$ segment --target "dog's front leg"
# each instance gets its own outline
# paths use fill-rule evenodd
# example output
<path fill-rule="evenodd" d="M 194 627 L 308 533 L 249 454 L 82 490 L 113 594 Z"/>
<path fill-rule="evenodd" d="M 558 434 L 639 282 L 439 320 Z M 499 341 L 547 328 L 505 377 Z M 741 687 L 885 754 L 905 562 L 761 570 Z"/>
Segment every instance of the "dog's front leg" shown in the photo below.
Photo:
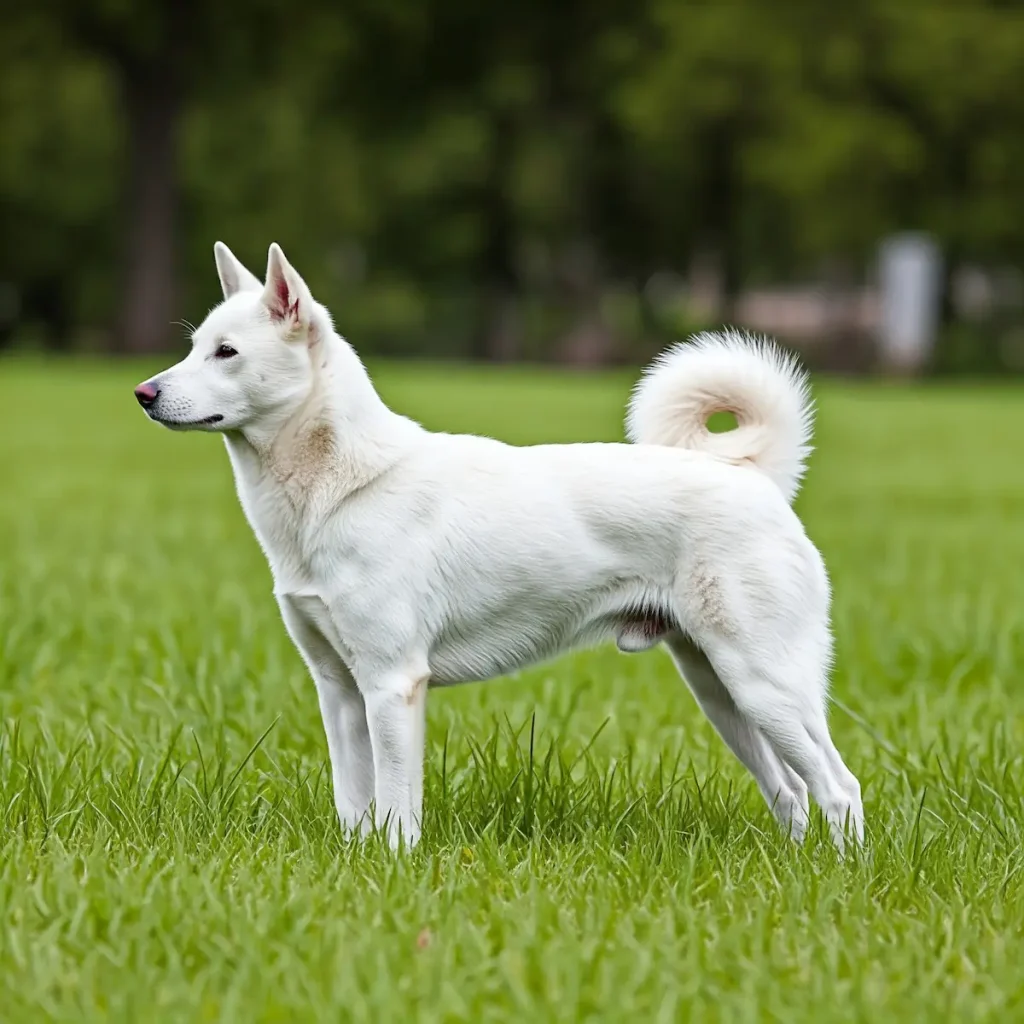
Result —
<path fill-rule="evenodd" d="M 372 825 L 370 811 L 374 796 L 374 778 L 373 759 L 364 700 L 348 667 L 320 631 L 287 599 L 280 602 L 285 625 L 315 681 L 330 756 L 335 807 L 343 830 L 367 832 Z"/>
<path fill-rule="evenodd" d="M 389 844 L 395 849 L 402 840 L 412 846 L 419 838 L 422 820 L 426 692 L 428 677 L 425 672 L 394 671 L 377 674 L 359 682 L 365 699 L 375 778 L 375 821 L 378 827 L 386 828 Z"/>

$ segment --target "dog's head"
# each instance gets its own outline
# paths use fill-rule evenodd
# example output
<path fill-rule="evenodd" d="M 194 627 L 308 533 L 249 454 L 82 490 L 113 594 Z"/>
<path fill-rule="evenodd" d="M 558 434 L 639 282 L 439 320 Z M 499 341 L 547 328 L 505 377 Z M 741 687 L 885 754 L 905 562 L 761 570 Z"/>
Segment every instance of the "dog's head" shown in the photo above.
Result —
<path fill-rule="evenodd" d="M 276 243 L 270 246 L 265 285 L 241 263 L 222 242 L 215 245 L 215 257 L 224 297 L 193 334 L 191 351 L 185 359 L 136 387 L 135 396 L 151 419 L 174 430 L 237 431 L 272 418 L 285 418 L 308 397 L 314 381 L 310 348 L 323 327 L 320 308 L 315 305 L 308 287 Z"/>

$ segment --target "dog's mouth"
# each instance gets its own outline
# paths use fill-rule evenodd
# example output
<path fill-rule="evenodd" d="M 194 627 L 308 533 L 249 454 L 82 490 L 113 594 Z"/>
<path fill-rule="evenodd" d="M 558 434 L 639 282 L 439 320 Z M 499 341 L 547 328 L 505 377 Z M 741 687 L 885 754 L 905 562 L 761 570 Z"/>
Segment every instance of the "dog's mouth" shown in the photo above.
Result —
<path fill-rule="evenodd" d="M 160 424 L 172 429 L 187 429 L 206 426 L 211 426 L 223 421 L 224 417 L 220 414 L 216 414 L 202 419 L 189 421 L 165 418 L 149 413 L 151 419 Z"/>

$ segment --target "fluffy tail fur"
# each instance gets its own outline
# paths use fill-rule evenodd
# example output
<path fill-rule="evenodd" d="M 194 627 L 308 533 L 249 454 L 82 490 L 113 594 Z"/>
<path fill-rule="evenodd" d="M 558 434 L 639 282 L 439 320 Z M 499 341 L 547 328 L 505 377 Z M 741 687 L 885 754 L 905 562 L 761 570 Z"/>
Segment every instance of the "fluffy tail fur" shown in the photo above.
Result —
<path fill-rule="evenodd" d="M 813 424 L 813 409 L 807 374 L 794 359 L 771 340 L 731 329 L 718 333 L 703 333 L 664 352 L 649 368 L 634 389 L 627 415 L 627 434 L 634 443 L 682 447 L 703 451 L 734 462 L 748 462 L 771 478 L 790 502 L 795 497 L 805 470 Z M 716 412 L 730 412 L 736 416 L 736 429 L 720 433 L 708 431 L 708 418 Z"/>

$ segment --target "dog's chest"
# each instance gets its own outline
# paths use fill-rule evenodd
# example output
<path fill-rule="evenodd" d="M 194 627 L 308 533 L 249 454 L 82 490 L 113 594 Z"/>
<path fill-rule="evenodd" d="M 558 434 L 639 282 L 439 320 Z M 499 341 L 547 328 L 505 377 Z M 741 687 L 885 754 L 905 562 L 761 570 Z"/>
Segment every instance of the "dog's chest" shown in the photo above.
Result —
<path fill-rule="evenodd" d="M 239 500 L 248 521 L 269 563 L 275 582 L 275 590 L 280 591 L 317 589 L 311 557 L 316 535 L 316 508 L 308 498 L 300 504 L 295 501 L 286 488 L 268 475 L 253 480 L 251 474 L 236 474 Z"/>
<path fill-rule="evenodd" d="M 274 591 L 310 629 L 323 636 L 347 661 L 350 645 L 343 640 L 339 628 L 347 632 L 364 624 L 369 610 L 365 607 L 370 597 L 367 566 L 356 537 L 335 522 L 332 528 L 325 528 L 323 515 L 317 516 L 315 508 L 300 508 L 283 498 L 277 488 L 250 487 L 240 491 L 240 498 L 248 520 L 267 558 L 274 581 Z M 349 595 L 342 610 L 347 614 L 339 618 L 337 597 L 338 593 Z M 352 615 L 358 620 L 354 625 L 346 620 Z"/>
<path fill-rule="evenodd" d="M 242 504 L 251 527 L 265 553 L 277 585 L 284 583 L 289 587 L 307 586 L 312 583 L 309 562 L 303 550 L 303 522 L 294 510 L 262 494 L 258 493 L 242 498 Z"/>

